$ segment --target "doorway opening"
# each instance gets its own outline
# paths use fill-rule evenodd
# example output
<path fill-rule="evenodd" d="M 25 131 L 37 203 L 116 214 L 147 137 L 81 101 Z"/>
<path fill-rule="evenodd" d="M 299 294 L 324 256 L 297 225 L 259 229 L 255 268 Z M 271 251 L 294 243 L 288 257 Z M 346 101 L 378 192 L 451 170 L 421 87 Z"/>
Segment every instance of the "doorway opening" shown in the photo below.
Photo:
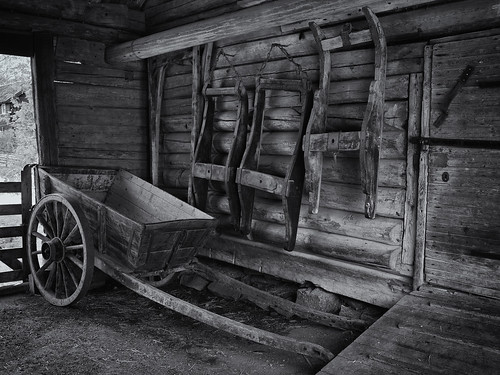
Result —
<path fill-rule="evenodd" d="M 36 127 L 34 115 L 31 61 L 30 57 L 7 55 L 0 55 L 0 288 L 20 282 L 11 280 L 19 280 L 19 273 L 22 269 L 22 244 L 21 189 L 20 190 L 21 172 L 26 164 L 38 163 L 38 157 Z"/>

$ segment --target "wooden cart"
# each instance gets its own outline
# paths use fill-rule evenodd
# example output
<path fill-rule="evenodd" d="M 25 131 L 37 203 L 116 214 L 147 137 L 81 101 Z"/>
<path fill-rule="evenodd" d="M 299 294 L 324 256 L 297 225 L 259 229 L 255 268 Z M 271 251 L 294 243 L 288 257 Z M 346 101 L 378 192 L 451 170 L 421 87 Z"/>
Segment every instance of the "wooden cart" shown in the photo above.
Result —
<path fill-rule="evenodd" d="M 228 283 L 252 300 L 289 310 L 293 313 L 332 327 L 361 330 L 366 327 L 366 322 L 353 320 L 312 310 L 272 296 L 219 274 L 199 264 L 190 264 L 198 247 L 202 245 L 217 223 L 214 218 L 125 171 L 42 167 L 34 167 L 35 183 L 38 201 L 32 210 L 27 230 L 28 256 L 32 278 L 37 288 L 46 300 L 55 305 L 62 306 L 71 305 L 84 296 L 91 284 L 94 266 L 98 268 L 133 291 L 184 315 L 241 337 L 274 347 L 330 361 L 333 357 L 332 353 L 318 345 L 293 339 L 248 326 L 208 311 L 172 296 L 156 287 L 177 270 L 187 268 Z"/>

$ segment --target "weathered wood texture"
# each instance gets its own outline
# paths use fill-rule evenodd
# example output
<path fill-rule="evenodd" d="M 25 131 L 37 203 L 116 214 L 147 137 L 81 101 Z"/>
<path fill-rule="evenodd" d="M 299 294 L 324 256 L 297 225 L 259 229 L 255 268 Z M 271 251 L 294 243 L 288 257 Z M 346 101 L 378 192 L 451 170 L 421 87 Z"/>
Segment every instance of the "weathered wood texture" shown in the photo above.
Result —
<path fill-rule="evenodd" d="M 500 92 L 500 35 L 488 37 L 471 39 L 470 40 L 436 44 L 433 48 L 434 53 L 432 83 L 432 104 L 430 136 L 439 138 L 466 139 L 500 140 L 500 118 L 499 114 Z M 432 126 L 441 113 L 443 102 L 457 81 L 461 74 L 468 65 L 475 67 L 472 74 L 450 103 L 445 120 L 439 127 Z"/>
<path fill-rule="evenodd" d="M 250 8 L 242 9 L 222 15 L 180 26 L 131 41 L 109 47 L 106 54 L 108 61 L 118 62 L 123 61 L 132 61 L 216 41 L 224 38 L 228 35 L 239 36 L 253 32 L 309 19 L 309 20 L 322 17 L 326 14 L 333 14 L 342 15 L 344 20 L 358 16 L 359 8 L 370 5 L 374 12 L 388 11 L 409 5 L 406 0 L 398 0 L 389 2 L 360 0 L 349 3 L 333 0 L 327 2 L 319 0 L 305 2 L 298 0 L 278 0 L 270 2 L 262 3 Z M 412 1 L 412 5 L 427 4 L 434 2 L 429 0 Z"/>
<path fill-rule="evenodd" d="M 393 307 L 318 373 L 318 375 L 351 374 L 478 374 L 495 374 L 500 366 L 500 337 L 497 332 L 500 315 L 500 302 L 495 300 L 432 288 L 429 288 L 404 297 Z"/>
<path fill-rule="evenodd" d="M 297 250 L 327 258 L 345 259 L 362 264 L 368 264 L 395 271 L 400 270 L 406 178 L 407 137 L 409 74 L 422 71 L 423 43 L 389 47 L 389 64 L 387 84 L 387 99 L 380 169 L 379 218 L 373 223 L 363 218 L 364 197 L 360 183 L 359 152 L 326 152 L 324 162 L 321 207 L 318 215 L 309 215 L 305 209 L 300 210 Z M 164 108 L 166 115 L 162 117 L 164 166 L 163 185 L 168 189 L 187 189 L 189 172 L 191 97 L 191 70 L 179 63 L 167 72 Z M 329 100 L 327 131 L 360 130 L 373 73 L 374 54 L 373 47 L 368 46 L 357 50 L 332 52 L 332 77 Z M 313 39 L 304 41 L 296 33 L 283 39 L 270 38 L 221 47 L 235 66 L 236 74 L 225 59 L 220 59 L 213 75 L 215 86 L 233 85 L 238 73 L 249 88 L 249 106 L 253 109 L 255 77 L 273 42 L 284 43 L 311 79 L 317 80 L 319 75 L 317 52 L 309 46 Z M 260 171 L 278 176 L 284 176 L 295 145 L 300 119 L 298 112 L 301 99 L 294 93 L 275 91 L 267 99 L 261 150 Z M 254 214 L 255 222 L 252 228 L 255 241 L 279 246 L 285 228 L 283 215 L 279 211 L 279 201 L 268 195 L 258 195 Z M 222 163 L 229 152 L 235 123 L 236 101 L 222 98 L 217 101 L 214 128 L 213 147 Z M 273 53 L 273 59 L 268 62 L 263 72 L 265 76 L 293 79 L 297 77 L 293 64 Z M 230 211 L 221 186 L 213 186 L 219 191 L 207 201 L 210 212 L 226 216 Z M 368 229 L 371 224 L 375 224 L 368 232 L 359 228 Z M 406 263 L 413 263 L 411 258 Z"/>
<path fill-rule="evenodd" d="M 199 254 L 206 257 L 213 258 L 286 279 L 301 283 L 309 281 L 329 291 L 346 295 L 380 306 L 391 307 L 411 288 L 411 282 L 409 278 L 354 264 L 346 261 L 329 259 L 319 256 L 298 251 L 286 252 L 277 247 L 270 246 L 254 241 L 221 236 L 208 241 L 206 247 L 200 250 Z"/>
<path fill-rule="evenodd" d="M 24 241 L 24 228 L 23 224 L 27 223 L 29 216 L 29 210 L 31 207 L 31 167 L 26 167 L 23 171 L 21 176 L 22 182 L 4 182 L 0 183 L 0 194 L 3 193 L 18 193 L 18 203 L 0 205 L 0 217 L 8 216 L 13 217 L 19 217 L 19 221 L 14 226 L 0 227 L 0 238 L 17 238 L 21 237 L 20 241 L 16 240 L 16 244 Z M 3 271 L 0 274 L 0 284 L 13 282 L 27 280 L 28 271 L 29 267 L 26 258 L 26 253 L 23 248 L 12 247 L 12 244 L 8 244 L 0 248 L 0 262 L 9 268 L 2 267 Z M 5 291 L 13 285 L 4 286 Z"/>
<path fill-rule="evenodd" d="M 498 186 L 500 182 L 498 163 L 500 153 L 499 149 L 470 148 L 446 146 L 429 146 L 429 165 L 425 263 L 425 276 L 427 282 L 473 293 L 500 298 L 500 283 L 498 276 L 500 269 L 500 215 L 497 207 L 500 197 Z M 498 87 L 500 47 L 498 35 L 454 42 L 440 43 L 433 46 L 432 85 L 430 135 L 435 138 L 466 140 L 499 140 L 500 94 Z M 434 120 L 443 113 L 442 104 L 446 95 L 456 84 L 458 78 L 466 65 L 476 66 L 470 78 L 456 94 L 448 108 L 445 120 L 437 127 Z"/>
<path fill-rule="evenodd" d="M 149 174 L 148 162 L 147 91 L 147 76 L 144 64 L 131 63 L 120 66 L 111 66 L 104 62 L 104 43 L 64 37 L 58 37 L 55 55 L 55 92 L 59 133 L 58 148 L 60 165 L 113 168 L 124 168 L 143 178 L 147 178 Z"/>
<path fill-rule="evenodd" d="M 73 0 L 53 0 L 41 1 L 19 0 L 5 0 L 0 3 L 0 27 L 4 29 L 21 32 L 44 32 L 106 42 L 110 43 L 127 40 L 141 35 L 145 30 L 145 18 L 144 13 L 130 9 L 126 5 L 118 4 L 110 4 Z"/>

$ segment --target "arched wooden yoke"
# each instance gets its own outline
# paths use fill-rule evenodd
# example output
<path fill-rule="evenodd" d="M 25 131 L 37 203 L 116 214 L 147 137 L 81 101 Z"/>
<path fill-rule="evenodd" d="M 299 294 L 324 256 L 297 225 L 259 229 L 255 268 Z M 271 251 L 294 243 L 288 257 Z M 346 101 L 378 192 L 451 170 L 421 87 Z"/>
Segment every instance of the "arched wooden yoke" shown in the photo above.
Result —
<path fill-rule="evenodd" d="M 364 208 L 365 216 L 371 219 L 375 218 L 377 195 L 379 156 L 381 152 L 381 142 L 384 119 L 385 86 L 386 76 L 387 54 L 386 42 L 383 30 L 377 17 L 368 7 L 364 7 L 363 11 L 369 26 L 369 30 L 350 33 L 350 28 L 343 31 L 341 35 L 333 38 L 327 39 L 317 25 L 311 22 L 310 26 L 319 49 L 320 59 L 320 78 L 319 89 L 315 92 L 313 109 L 304 138 L 304 153 L 306 173 L 306 187 L 309 193 L 309 213 L 318 213 L 321 185 L 321 178 L 323 162 L 323 152 L 360 151 L 360 160 L 361 182 L 363 191 L 366 195 L 366 200 Z M 330 81 L 331 58 L 330 51 L 355 44 L 365 43 L 372 40 L 375 46 L 375 72 L 374 79 L 370 85 L 368 102 L 365 112 L 360 132 L 334 132 L 326 133 L 328 98 Z"/>
<path fill-rule="evenodd" d="M 219 181 L 224 183 L 229 202 L 231 221 L 236 231 L 240 228 L 240 204 L 236 182 L 236 170 L 242 159 L 246 144 L 248 116 L 248 99 L 247 92 L 241 81 L 237 80 L 235 87 L 211 88 L 205 85 L 203 91 L 205 102 L 203 121 L 192 164 L 192 173 L 193 181 L 192 186 L 196 207 L 204 211 L 206 207 L 209 181 Z M 239 101 L 236 124 L 234 130 L 232 144 L 225 165 L 217 165 L 212 160 L 212 147 L 215 106 L 215 98 L 223 96 L 235 96 Z"/>
<path fill-rule="evenodd" d="M 304 77 L 297 80 L 257 78 L 253 122 L 248 145 L 242 160 L 240 168 L 238 168 L 236 180 L 239 185 L 239 193 L 242 210 L 241 230 L 244 235 L 250 233 L 254 203 L 255 189 L 281 196 L 285 218 L 286 234 L 286 241 L 284 248 L 289 251 L 294 249 L 300 212 L 305 170 L 302 149 L 302 141 L 312 106 L 312 93 L 310 81 Z M 264 173 L 258 171 L 260 155 L 260 150 L 263 127 L 266 97 L 266 93 L 272 90 L 279 90 L 299 92 L 302 103 L 301 120 L 296 143 L 292 158 L 289 164 L 285 177 L 279 177 Z"/>

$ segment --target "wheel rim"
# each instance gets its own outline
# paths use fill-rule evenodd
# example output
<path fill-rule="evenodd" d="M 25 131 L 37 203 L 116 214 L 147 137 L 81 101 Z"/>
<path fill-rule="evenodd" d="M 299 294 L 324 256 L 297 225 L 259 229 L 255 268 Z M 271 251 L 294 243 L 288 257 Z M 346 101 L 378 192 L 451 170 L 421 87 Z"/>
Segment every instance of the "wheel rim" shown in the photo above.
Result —
<path fill-rule="evenodd" d="M 52 304 L 59 306 L 67 306 L 77 302 L 80 298 L 84 296 L 91 284 L 94 265 L 94 252 L 91 234 L 86 218 L 77 204 L 58 194 L 44 196 L 35 206 L 32 211 L 28 228 L 28 257 L 31 273 L 36 286 L 44 298 Z"/>

